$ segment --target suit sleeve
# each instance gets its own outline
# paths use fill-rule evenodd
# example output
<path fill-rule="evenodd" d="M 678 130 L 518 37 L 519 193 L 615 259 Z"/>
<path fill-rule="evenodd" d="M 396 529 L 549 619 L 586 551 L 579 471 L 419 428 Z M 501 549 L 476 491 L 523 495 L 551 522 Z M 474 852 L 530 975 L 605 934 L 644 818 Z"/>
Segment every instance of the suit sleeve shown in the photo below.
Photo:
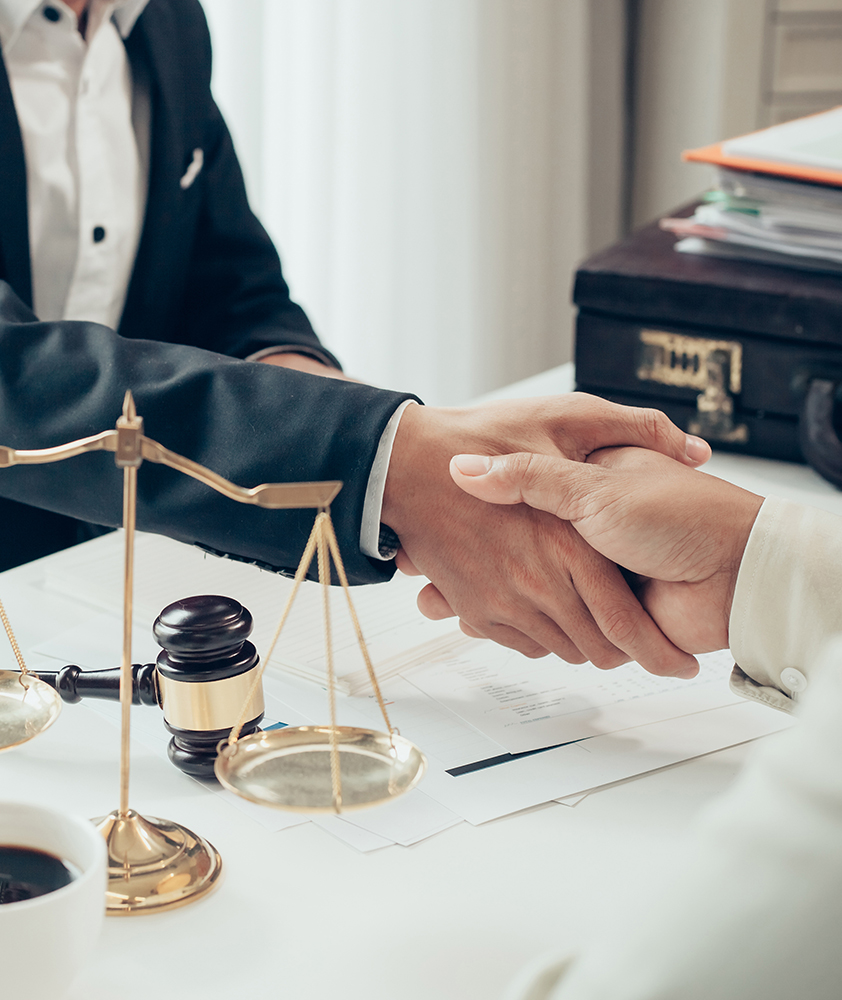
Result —
<path fill-rule="evenodd" d="M 20 450 L 51 447 L 114 427 L 126 389 L 132 391 L 148 437 L 247 488 L 263 482 L 341 480 L 345 484 L 331 510 L 349 578 L 354 584 L 376 582 L 391 577 L 394 563 L 371 560 L 359 552 L 359 533 L 367 480 L 381 434 L 393 412 L 408 395 L 230 358 L 189 346 L 123 338 L 103 326 L 82 322 L 41 323 L 2 281 L 0 286 L 0 443 Z M 178 472 L 146 462 L 138 475 L 138 527 L 284 572 L 295 569 L 313 521 L 313 511 L 269 511 L 231 501 Z M 113 527 L 121 522 L 121 475 L 110 453 L 91 453 L 54 464 L 0 469 L 0 496 Z"/>

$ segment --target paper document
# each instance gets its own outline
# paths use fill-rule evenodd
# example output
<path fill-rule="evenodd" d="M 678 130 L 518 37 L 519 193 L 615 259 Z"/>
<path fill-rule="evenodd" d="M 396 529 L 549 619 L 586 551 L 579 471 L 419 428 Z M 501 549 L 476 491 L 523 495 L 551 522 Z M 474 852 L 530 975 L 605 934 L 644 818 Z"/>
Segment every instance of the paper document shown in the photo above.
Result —
<path fill-rule="evenodd" d="M 699 237 L 685 237 L 675 244 L 674 249 L 678 252 L 723 258 L 733 260 L 746 260 L 821 273 L 842 273 L 842 263 L 815 257 L 789 255 L 784 252 L 720 240 L 707 239 Z"/>
<path fill-rule="evenodd" d="M 503 765 L 475 771 L 456 777 L 446 772 L 435 759 L 430 758 L 428 772 L 421 786 L 426 794 L 459 813 L 469 822 L 475 825 L 558 798 L 579 793 L 776 732 L 792 724 L 792 717 L 756 703 L 743 701 L 739 704 L 606 735 L 513 760 Z"/>
<path fill-rule="evenodd" d="M 389 679 L 381 685 L 391 724 L 405 737 L 441 762 L 445 769 L 457 769 L 475 762 L 498 758 L 507 754 L 504 747 L 483 734 L 402 678 Z M 265 688 L 299 714 L 323 721 L 327 707 L 325 692 L 297 679 L 277 674 L 265 680 Z M 341 698 L 337 700 L 337 719 L 340 724 L 384 730 L 385 723 L 374 695 Z"/>
<path fill-rule="evenodd" d="M 533 661 L 511 650 L 485 642 L 477 641 L 459 654 L 411 671 L 404 676 L 415 686 L 513 754 L 575 741 L 736 703 L 741 700 L 730 691 L 727 680 L 733 661 L 728 653 L 715 653 L 700 657 L 701 671 L 694 680 L 656 677 L 631 663 L 609 671 L 599 671 L 590 664 L 573 665 L 552 656 Z"/>

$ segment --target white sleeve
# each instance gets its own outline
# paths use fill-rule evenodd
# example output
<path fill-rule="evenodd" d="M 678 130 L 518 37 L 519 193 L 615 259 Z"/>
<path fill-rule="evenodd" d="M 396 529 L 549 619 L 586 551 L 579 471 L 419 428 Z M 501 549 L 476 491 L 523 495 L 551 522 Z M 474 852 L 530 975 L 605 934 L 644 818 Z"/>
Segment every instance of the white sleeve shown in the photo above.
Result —
<path fill-rule="evenodd" d="M 386 480 L 394 443 L 401 417 L 409 405 L 417 405 L 414 400 L 407 400 L 398 407 L 383 431 L 370 472 L 365 496 L 360 535 L 360 550 L 366 556 L 377 559 L 386 559 L 393 558 L 395 553 L 391 548 L 384 553 L 381 549 L 381 514 Z"/>
<path fill-rule="evenodd" d="M 753 527 L 741 563 L 730 616 L 729 633 L 730 649 L 737 665 L 732 678 L 732 688 L 740 694 L 779 709 L 789 710 L 811 683 L 821 649 L 829 636 L 842 631 L 842 518 L 834 514 L 770 496 L 763 504 Z"/>

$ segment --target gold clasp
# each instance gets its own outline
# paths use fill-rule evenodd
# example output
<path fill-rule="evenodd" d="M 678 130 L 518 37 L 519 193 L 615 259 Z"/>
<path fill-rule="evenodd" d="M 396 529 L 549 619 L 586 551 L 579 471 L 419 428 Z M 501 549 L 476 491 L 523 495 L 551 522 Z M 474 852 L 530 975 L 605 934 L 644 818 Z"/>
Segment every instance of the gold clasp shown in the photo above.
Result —
<path fill-rule="evenodd" d="M 739 342 L 693 337 L 657 330 L 643 329 L 639 336 L 642 347 L 641 361 L 636 374 L 640 381 L 652 381 L 669 386 L 701 390 L 697 398 L 697 414 L 689 423 L 688 431 L 709 440 L 730 443 L 745 443 L 748 439 L 748 427 L 744 424 L 734 425 L 734 395 L 741 391 L 742 360 L 742 346 Z"/>

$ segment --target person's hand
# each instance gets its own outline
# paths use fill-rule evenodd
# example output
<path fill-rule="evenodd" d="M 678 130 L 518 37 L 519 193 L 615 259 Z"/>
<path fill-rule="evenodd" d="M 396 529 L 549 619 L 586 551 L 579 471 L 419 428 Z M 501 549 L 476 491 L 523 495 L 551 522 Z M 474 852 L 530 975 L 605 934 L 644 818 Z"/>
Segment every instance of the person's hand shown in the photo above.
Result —
<path fill-rule="evenodd" d="M 478 501 L 456 487 L 449 474 L 450 459 L 457 450 L 501 454 L 527 449 L 581 462 L 594 450 L 617 443 L 657 449 L 675 460 L 694 465 L 706 460 L 711 452 L 704 442 L 684 434 L 659 411 L 622 407 L 583 393 L 541 399 L 509 401 L 463 410 L 411 406 L 402 415 L 387 476 L 381 520 L 395 530 L 403 548 L 402 562 L 426 575 L 432 583 L 419 596 L 419 607 L 429 618 L 457 614 L 466 633 L 487 637 L 534 657 L 552 652 L 574 663 L 587 659 L 606 669 L 635 658 L 654 672 L 669 674 L 695 672 L 695 660 L 665 638 L 639 604 L 615 565 L 589 547 L 569 524 L 527 506 L 496 507 Z"/>
<path fill-rule="evenodd" d="M 322 362 L 310 355 L 297 353 L 289 351 L 264 356 L 260 359 L 260 363 L 270 364 L 311 374 L 347 381 L 359 381 L 337 368 Z"/>
<path fill-rule="evenodd" d="M 569 522 L 588 543 L 608 559 L 645 578 L 641 590 L 643 604 L 659 627 L 678 647 L 693 654 L 724 648 L 728 646 L 728 623 L 739 566 L 753 524 L 762 503 L 762 498 L 718 479 L 639 448 L 598 450 L 584 465 L 541 454 L 512 454 L 500 457 L 457 455 L 451 462 L 451 474 L 456 484 L 471 495 L 496 505 L 528 505 Z"/>

